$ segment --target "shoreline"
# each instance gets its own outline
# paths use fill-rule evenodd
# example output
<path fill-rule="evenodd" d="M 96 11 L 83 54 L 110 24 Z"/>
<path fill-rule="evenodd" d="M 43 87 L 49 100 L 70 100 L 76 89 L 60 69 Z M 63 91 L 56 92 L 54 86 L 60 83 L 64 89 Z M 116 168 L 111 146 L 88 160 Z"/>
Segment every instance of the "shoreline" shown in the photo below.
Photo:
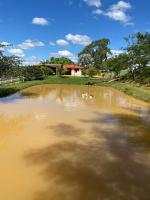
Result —
<path fill-rule="evenodd" d="M 88 78 L 84 78 L 68 77 L 70 78 L 64 77 L 49 77 L 46 79 L 42 80 L 38 80 L 25 82 L 13 84 L 6 85 L 4 86 L 0 86 L 0 98 L 6 97 L 10 95 L 14 94 L 26 88 L 32 87 L 33 86 L 47 84 L 60 84 L 85 85 L 102 86 L 106 86 L 114 88 L 129 95 L 133 97 L 144 101 L 150 103 L 150 89 L 145 87 L 138 87 L 135 85 L 127 83 L 119 82 L 120 81 L 117 82 L 109 83 L 103 80 L 99 80 L 99 79 L 92 80 Z"/>

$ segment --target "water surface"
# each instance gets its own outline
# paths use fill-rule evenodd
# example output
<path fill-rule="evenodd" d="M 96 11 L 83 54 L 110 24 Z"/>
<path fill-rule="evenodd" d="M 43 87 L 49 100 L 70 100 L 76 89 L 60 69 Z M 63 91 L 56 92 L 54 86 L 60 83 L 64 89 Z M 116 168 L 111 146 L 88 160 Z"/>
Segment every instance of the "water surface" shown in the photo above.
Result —
<path fill-rule="evenodd" d="M 150 104 L 135 99 L 113 89 L 105 87 L 83 86 L 46 85 L 36 86 L 24 90 L 19 94 L 4 98 L 0 102 L 0 199 L 3 200 L 150 200 Z"/>

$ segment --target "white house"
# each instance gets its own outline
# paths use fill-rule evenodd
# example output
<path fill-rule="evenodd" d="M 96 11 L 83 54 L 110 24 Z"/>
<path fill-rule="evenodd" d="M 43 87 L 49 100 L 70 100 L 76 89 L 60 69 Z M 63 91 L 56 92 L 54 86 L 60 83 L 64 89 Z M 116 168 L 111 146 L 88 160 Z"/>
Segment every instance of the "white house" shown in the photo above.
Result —
<path fill-rule="evenodd" d="M 68 69 L 68 72 L 65 74 L 69 76 L 70 75 L 71 76 L 75 76 L 79 77 L 82 76 L 82 67 L 75 65 L 64 65 L 63 67 L 66 69 Z"/>

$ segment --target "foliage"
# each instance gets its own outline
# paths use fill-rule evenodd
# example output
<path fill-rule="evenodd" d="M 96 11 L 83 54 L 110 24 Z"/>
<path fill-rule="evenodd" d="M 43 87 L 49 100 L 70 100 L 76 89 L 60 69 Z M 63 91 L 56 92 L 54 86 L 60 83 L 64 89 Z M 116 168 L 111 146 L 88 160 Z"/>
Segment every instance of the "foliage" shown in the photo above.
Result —
<path fill-rule="evenodd" d="M 89 54 L 81 54 L 79 57 L 78 62 L 81 67 L 87 67 L 85 68 L 90 67 L 94 65 L 94 61 L 91 55 Z"/>
<path fill-rule="evenodd" d="M 50 60 L 47 60 L 43 62 L 40 63 L 45 64 L 60 64 L 61 66 L 57 68 L 57 72 L 60 77 L 64 75 L 64 74 L 69 70 L 62 67 L 65 65 L 74 65 L 75 63 L 71 60 L 69 58 L 63 57 L 57 58 L 51 57 Z"/>
<path fill-rule="evenodd" d="M 112 58 L 108 59 L 108 57 L 111 53 L 109 46 L 110 42 L 109 39 L 104 38 L 99 40 L 94 41 L 83 49 L 79 54 L 79 65 L 85 68 L 83 74 L 87 75 L 91 77 L 97 73 L 95 69 L 99 69 L 99 74 L 103 73 L 107 74 L 113 74 L 117 77 L 123 76 L 125 80 L 133 80 L 145 84 L 149 85 L 150 83 L 150 33 L 136 33 L 125 38 L 128 47 L 124 48 L 126 53 Z M 44 64 L 60 64 L 58 71 L 59 77 L 65 74 L 67 70 L 63 68 L 63 65 L 71 65 L 75 63 L 68 58 L 64 57 L 56 58 L 53 57 L 43 62 L 43 66 L 43 67 L 35 67 L 37 66 L 31 67 L 21 67 L 22 62 L 19 57 L 13 56 L 8 56 L 4 55 L 3 50 L 5 46 L 0 44 L 0 77 L 20 76 L 24 75 L 26 80 L 30 80 L 43 79 L 47 76 L 54 74 L 53 69 L 50 69 L 44 66 Z M 122 75 L 123 70 L 127 74 Z"/>
<path fill-rule="evenodd" d="M 57 58 L 51 57 L 50 60 L 47 60 L 40 63 L 45 64 L 58 64 L 65 65 L 74 64 L 74 62 L 68 58 L 64 57 Z"/>
<path fill-rule="evenodd" d="M 83 49 L 79 54 L 79 57 L 84 54 L 88 54 L 93 58 L 94 62 L 94 67 L 97 67 L 95 68 L 101 69 L 101 66 L 104 60 L 105 62 L 107 59 L 107 55 L 111 53 L 109 48 L 108 46 L 110 43 L 109 39 L 104 38 L 104 39 L 94 41 Z"/>
<path fill-rule="evenodd" d="M 60 77 L 66 74 L 68 70 L 68 69 L 63 67 L 62 65 L 61 67 L 59 67 L 57 68 L 58 72 L 58 76 L 60 76 Z"/>
<path fill-rule="evenodd" d="M 20 66 L 22 62 L 19 57 L 13 56 L 7 56 L 3 54 L 2 48 L 6 47 L 5 46 L 0 44 L 0 77 L 4 77 L 19 76 L 21 75 L 21 70 Z"/>
<path fill-rule="evenodd" d="M 97 74 L 97 69 L 95 67 L 91 67 L 84 70 L 84 75 L 88 75 L 90 78 Z"/>
<path fill-rule="evenodd" d="M 51 68 L 45 66 L 41 66 L 41 68 L 45 76 L 53 75 L 54 74 L 54 70 Z"/>
<path fill-rule="evenodd" d="M 48 68 L 47 67 L 31 66 L 26 66 L 28 67 L 24 67 L 23 71 L 23 75 L 26 81 L 38 80 L 42 80 L 43 79 L 47 76 L 50 74 L 48 73 L 50 73 Z"/>
<path fill-rule="evenodd" d="M 148 33 L 143 33 L 145 34 L 139 33 L 135 33 L 137 34 L 134 34 L 125 38 L 126 42 L 127 40 L 128 46 L 124 49 L 128 52 L 128 56 L 130 73 L 131 74 L 133 79 L 135 79 L 137 75 L 141 74 L 144 72 L 145 72 L 147 66 L 150 61 L 150 34 Z"/>
<path fill-rule="evenodd" d="M 108 59 L 105 63 L 106 70 L 109 72 L 114 72 L 116 77 L 120 76 L 121 69 L 122 70 L 124 70 L 129 68 L 128 57 L 128 55 L 126 54 L 120 54 L 119 56 L 112 58 Z"/>

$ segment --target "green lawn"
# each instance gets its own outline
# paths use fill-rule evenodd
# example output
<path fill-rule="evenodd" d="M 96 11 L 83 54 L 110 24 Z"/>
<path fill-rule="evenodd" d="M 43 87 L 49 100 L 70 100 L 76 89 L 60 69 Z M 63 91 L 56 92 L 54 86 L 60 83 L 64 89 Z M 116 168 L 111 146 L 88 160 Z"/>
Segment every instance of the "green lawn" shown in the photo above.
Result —
<path fill-rule="evenodd" d="M 150 102 L 150 89 L 146 87 L 142 86 L 143 87 L 138 87 L 133 84 L 119 82 L 109 83 L 101 79 L 97 80 L 92 80 L 88 78 L 70 77 L 62 77 L 64 78 L 58 77 L 48 77 L 48 78 L 44 80 L 32 81 L 20 83 L 6 85 L 4 86 L 0 86 L 0 97 L 4 97 L 17 92 L 21 90 L 35 85 L 48 84 L 65 84 L 84 85 L 89 84 L 93 85 L 102 86 L 109 86 L 117 89 L 125 93 L 134 97 L 145 101 Z"/>
<path fill-rule="evenodd" d="M 113 83 L 111 86 L 125 93 L 134 97 L 145 101 L 150 102 L 150 89 L 146 87 L 142 86 L 143 87 L 138 87 L 132 84 L 125 83 L 115 82 L 117 83 Z"/>

